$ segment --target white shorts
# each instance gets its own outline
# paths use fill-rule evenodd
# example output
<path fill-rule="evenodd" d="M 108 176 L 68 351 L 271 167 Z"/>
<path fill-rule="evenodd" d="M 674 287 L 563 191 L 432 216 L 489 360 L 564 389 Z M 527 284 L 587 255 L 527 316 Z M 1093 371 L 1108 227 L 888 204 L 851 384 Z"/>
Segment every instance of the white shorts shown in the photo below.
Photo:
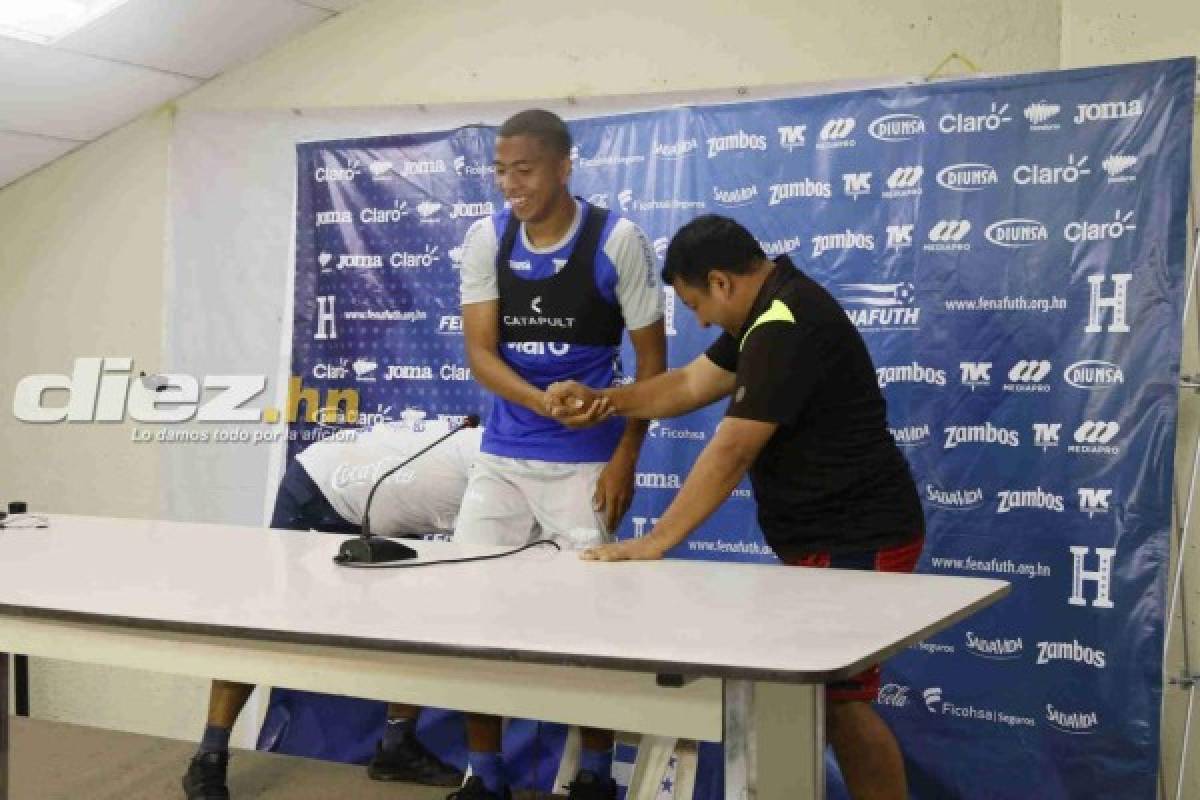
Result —
<path fill-rule="evenodd" d="M 553 539 L 565 549 L 583 549 L 612 541 L 601 514 L 593 509 L 593 497 L 597 480 L 605 463 L 562 463 L 510 458 L 480 453 L 471 467 L 453 538 L 458 543 L 517 547 L 543 537 Z"/>

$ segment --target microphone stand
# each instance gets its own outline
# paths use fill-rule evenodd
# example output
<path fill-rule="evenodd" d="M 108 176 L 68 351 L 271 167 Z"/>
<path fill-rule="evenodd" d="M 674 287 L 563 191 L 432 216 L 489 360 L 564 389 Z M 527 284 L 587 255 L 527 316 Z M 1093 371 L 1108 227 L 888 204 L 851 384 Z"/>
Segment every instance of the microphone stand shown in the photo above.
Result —
<path fill-rule="evenodd" d="M 332 559 L 339 564 L 373 564 L 412 559 L 418 555 L 415 550 L 398 541 L 373 534 L 370 529 L 370 507 L 376 492 L 386 479 L 422 455 L 464 429 L 477 427 L 480 421 L 478 415 L 469 415 L 462 424 L 436 440 L 385 473 L 374 483 L 368 495 L 364 510 L 360 536 L 343 541 L 337 555 Z"/>

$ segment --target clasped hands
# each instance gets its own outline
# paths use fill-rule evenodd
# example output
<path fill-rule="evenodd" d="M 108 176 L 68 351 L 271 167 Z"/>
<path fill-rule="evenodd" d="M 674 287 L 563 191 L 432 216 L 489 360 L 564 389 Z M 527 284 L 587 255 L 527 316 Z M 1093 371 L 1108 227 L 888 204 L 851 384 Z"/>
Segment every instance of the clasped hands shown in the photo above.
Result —
<path fill-rule="evenodd" d="M 586 428 L 603 421 L 615 413 L 610 400 L 598 391 L 576 381 L 562 381 L 551 384 L 543 393 L 543 403 L 545 414 L 569 428 Z"/>

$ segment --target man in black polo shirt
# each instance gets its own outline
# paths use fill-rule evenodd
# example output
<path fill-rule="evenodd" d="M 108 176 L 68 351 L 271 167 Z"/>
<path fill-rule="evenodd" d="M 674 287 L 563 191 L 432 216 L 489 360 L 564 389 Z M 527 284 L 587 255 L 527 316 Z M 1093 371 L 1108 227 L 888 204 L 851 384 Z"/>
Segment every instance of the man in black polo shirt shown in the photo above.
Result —
<path fill-rule="evenodd" d="M 726 414 L 669 508 L 647 536 L 588 550 L 583 557 L 603 561 L 660 558 L 714 512 L 749 470 L 764 538 L 785 564 L 905 572 L 914 569 L 925 536 L 922 510 L 909 468 L 886 427 L 885 404 L 863 339 L 835 300 L 784 256 L 771 262 L 748 230 L 730 219 L 708 214 L 693 221 L 676 233 L 668 248 L 663 275 L 702 325 L 716 324 L 726 331 L 705 353 L 686 366 L 628 386 L 597 391 L 576 383 L 558 383 L 549 390 L 563 424 L 583 427 L 613 414 L 643 419 L 679 416 L 731 395 Z M 827 733 L 853 798 L 904 798 L 906 791 L 903 761 L 894 736 L 870 705 L 879 689 L 879 667 L 827 687 Z"/>

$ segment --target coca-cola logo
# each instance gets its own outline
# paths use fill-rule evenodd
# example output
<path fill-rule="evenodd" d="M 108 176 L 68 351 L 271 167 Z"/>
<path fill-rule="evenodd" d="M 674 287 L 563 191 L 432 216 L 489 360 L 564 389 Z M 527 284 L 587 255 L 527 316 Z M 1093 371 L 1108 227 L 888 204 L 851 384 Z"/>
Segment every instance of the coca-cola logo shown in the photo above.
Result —
<path fill-rule="evenodd" d="M 883 705 L 895 707 L 903 707 L 907 705 L 909 701 L 908 695 L 910 687 L 893 683 L 888 683 L 880 686 L 877 694 L 876 703 L 879 705 Z"/>

